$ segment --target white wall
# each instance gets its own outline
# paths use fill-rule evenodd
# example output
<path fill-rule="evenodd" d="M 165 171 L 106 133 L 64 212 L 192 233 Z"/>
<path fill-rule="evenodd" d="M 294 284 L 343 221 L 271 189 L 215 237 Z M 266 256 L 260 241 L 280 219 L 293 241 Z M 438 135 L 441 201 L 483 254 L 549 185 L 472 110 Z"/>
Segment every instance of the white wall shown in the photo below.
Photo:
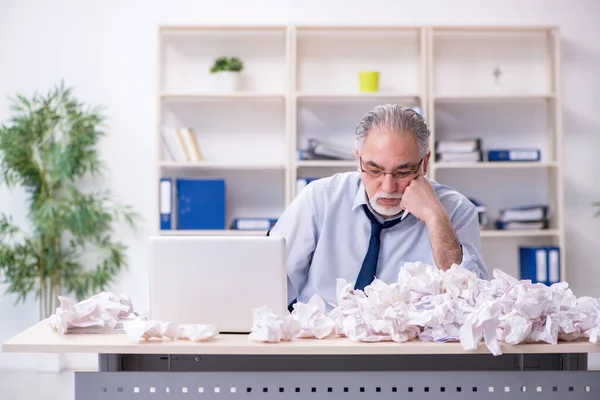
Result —
<path fill-rule="evenodd" d="M 148 308 L 146 240 L 156 221 L 157 201 L 155 197 L 157 180 L 155 162 L 156 25 L 164 23 L 318 23 L 341 24 L 375 23 L 388 24 L 512 24 L 556 24 L 562 28 L 563 54 L 565 165 L 567 256 L 569 280 L 577 295 L 600 295 L 600 272 L 596 266 L 600 253 L 597 241 L 600 219 L 592 219 L 591 202 L 600 196 L 600 187 L 596 184 L 600 162 L 595 150 L 600 148 L 600 114 L 596 111 L 600 100 L 600 1 L 592 0 L 563 1 L 559 0 L 503 1 L 436 0 L 406 1 L 401 0 L 339 1 L 307 0 L 295 2 L 287 0 L 255 1 L 240 0 L 198 1 L 74 1 L 5 0 L 0 2 L 0 121 L 5 121 L 9 115 L 7 96 L 17 93 L 31 94 L 35 90 L 44 91 L 64 77 L 68 85 L 74 86 L 76 95 L 86 103 L 107 105 L 109 135 L 101 144 L 101 154 L 111 170 L 105 182 L 125 202 L 131 204 L 144 216 L 145 222 L 134 235 L 127 228 L 117 233 L 130 247 L 128 254 L 131 265 L 112 290 L 129 294 L 141 312 Z M 0 297 L 0 343 L 36 322 L 38 308 L 32 301 L 14 308 L 12 296 Z M 0 187 L 0 210 L 14 215 L 17 221 L 25 223 L 24 193 L 19 190 L 12 192 Z M 0 354 L 0 367 L 30 368 L 35 361 L 27 357 L 22 361 L 12 354 Z M 91 358 L 76 358 L 76 366 Z M 139 153 L 130 165 L 132 150 Z"/>

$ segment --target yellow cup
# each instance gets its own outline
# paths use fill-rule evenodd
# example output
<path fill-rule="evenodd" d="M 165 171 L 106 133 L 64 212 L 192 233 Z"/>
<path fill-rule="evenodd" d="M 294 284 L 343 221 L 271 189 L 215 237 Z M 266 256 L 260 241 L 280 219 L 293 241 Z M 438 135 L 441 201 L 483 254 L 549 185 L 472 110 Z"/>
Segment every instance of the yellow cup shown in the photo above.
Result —
<path fill-rule="evenodd" d="M 363 71 L 359 73 L 360 90 L 363 92 L 377 92 L 379 89 L 379 79 L 380 73 L 375 71 Z"/>

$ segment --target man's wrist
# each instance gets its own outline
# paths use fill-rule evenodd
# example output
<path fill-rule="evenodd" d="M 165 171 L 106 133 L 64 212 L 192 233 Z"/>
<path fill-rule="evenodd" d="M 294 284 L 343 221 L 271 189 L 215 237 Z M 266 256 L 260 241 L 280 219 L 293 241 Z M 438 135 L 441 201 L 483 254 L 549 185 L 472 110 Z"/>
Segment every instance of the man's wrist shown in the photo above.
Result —
<path fill-rule="evenodd" d="M 450 220 L 448 215 L 446 211 L 443 207 L 438 208 L 440 209 L 434 210 L 427 214 L 424 221 L 429 229 L 435 228 L 439 228 L 441 226 L 446 226 L 446 227 L 450 224 Z"/>

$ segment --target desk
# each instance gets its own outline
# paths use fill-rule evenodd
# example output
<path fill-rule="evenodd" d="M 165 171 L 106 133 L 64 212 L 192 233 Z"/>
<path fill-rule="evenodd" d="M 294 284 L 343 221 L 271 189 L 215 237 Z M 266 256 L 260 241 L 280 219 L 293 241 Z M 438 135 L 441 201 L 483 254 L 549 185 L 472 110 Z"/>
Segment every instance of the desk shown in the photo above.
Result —
<path fill-rule="evenodd" d="M 247 335 L 219 335 L 215 340 L 200 342 L 157 340 L 135 342 L 122 333 L 76 335 L 61 335 L 52 331 L 46 320 L 42 321 L 4 343 L 2 351 L 20 353 L 98 353 L 98 372 L 75 372 L 75 396 L 76 400 L 191 399 L 326 399 L 429 399 L 596 399 L 600 398 L 600 371 L 587 371 L 587 354 L 600 352 L 600 346 L 585 341 L 565 342 L 553 345 L 543 343 L 501 346 L 503 356 L 492 356 L 483 344 L 474 352 L 465 352 L 459 343 L 432 343 L 417 341 L 408 342 L 356 343 L 345 338 L 313 339 L 297 339 L 290 342 L 272 343 L 256 343 L 249 340 Z"/>

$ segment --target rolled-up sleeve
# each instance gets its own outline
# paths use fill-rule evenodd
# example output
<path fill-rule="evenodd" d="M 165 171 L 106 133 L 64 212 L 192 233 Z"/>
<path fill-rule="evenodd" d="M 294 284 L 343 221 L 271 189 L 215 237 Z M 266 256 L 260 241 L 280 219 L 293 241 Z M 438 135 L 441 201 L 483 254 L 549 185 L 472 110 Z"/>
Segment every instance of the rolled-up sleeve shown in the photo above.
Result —
<path fill-rule="evenodd" d="M 483 259 L 483 255 L 477 209 L 470 201 L 464 201 L 458 206 L 451 220 L 456 232 L 459 241 L 462 247 L 462 257 L 461 266 L 472 272 L 476 273 L 478 278 L 483 279 L 489 279 L 489 274 Z"/>

